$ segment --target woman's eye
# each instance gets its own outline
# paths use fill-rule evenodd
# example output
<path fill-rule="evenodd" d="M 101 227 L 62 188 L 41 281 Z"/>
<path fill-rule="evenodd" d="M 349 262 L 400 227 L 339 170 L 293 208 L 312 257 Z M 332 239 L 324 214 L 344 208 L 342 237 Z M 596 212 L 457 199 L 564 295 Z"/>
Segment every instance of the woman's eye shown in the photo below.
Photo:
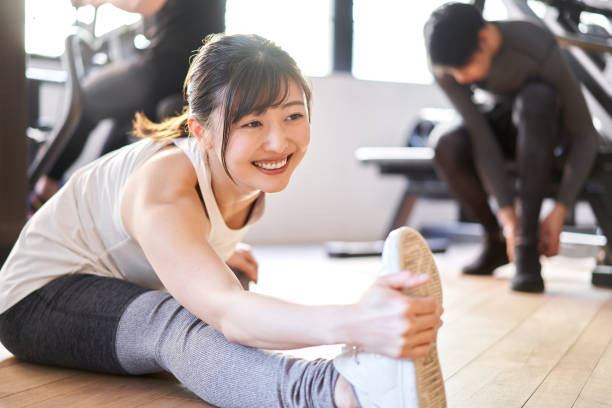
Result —
<path fill-rule="evenodd" d="M 294 120 L 298 119 L 302 117 L 304 117 L 304 115 L 300 113 L 293 113 L 295 114 L 289 115 L 288 119 L 290 120 Z"/>
<path fill-rule="evenodd" d="M 261 126 L 261 122 L 257 121 L 251 121 L 253 122 L 249 122 L 243 125 L 242 127 L 247 128 L 253 128 Z"/>

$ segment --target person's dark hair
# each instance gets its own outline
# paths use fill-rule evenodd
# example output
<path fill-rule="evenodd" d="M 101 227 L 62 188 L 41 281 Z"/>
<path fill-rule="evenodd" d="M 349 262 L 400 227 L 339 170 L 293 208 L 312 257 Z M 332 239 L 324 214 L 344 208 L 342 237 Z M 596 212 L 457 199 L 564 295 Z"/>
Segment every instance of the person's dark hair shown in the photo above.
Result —
<path fill-rule="evenodd" d="M 479 43 L 478 32 L 484 27 L 486 23 L 478 9 L 472 5 L 459 3 L 447 3 L 435 10 L 425 25 L 424 32 L 426 46 L 431 64 L 460 68 L 468 64 L 475 51 L 479 50 Z"/>
<path fill-rule="evenodd" d="M 159 141 L 188 135 L 187 122 L 190 115 L 204 126 L 212 126 L 212 113 L 219 107 L 222 114 L 222 137 L 221 156 L 224 169 L 229 174 L 225 158 L 231 126 L 246 115 L 254 112 L 261 113 L 270 107 L 279 106 L 288 95 L 290 81 L 295 82 L 304 92 L 309 119 L 311 93 L 310 86 L 292 58 L 284 51 L 272 42 L 257 35 L 236 35 L 214 34 L 207 37 L 192 61 L 184 85 L 183 92 L 187 105 L 181 115 L 167 119 L 158 124 L 150 121 L 141 113 L 137 114 L 134 120 L 134 134 L 139 137 L 148 137 Z"/>

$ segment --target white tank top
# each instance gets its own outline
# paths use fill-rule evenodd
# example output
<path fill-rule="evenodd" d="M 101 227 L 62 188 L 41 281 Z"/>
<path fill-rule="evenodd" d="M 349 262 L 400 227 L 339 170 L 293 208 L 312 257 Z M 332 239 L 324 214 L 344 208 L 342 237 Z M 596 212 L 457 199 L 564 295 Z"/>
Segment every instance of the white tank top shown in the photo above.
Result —
<path fill-rule="evenodd" d="M 120 204 L 125 184 L 133 172 L 147 159 L 166 145 L 173 143 L 187 155 L 196 171 L 200 190 L 211 224 L 209 243 L 222 260 L 229 258 L 247 231 L 247 226 L 237 230 L 228 227 L 222 217 L 212 190 L 208 165 L 195 138 L 181 138 L 158 143 L 150 139 L 144 139 L 102 157 L 75 172 L 65 185 L 26 224 L 0 272 L 0 314 L 31 293 L 59 276 L 74 273 L 86 273 L 123 279 L 154 289 L 164 290 L 163 286 L 139 245 L 124 229 L 120 214 Z M 263 211 L 264 197 L 263 192 L 254 205 L 247 224 L 257 221 Z"/>

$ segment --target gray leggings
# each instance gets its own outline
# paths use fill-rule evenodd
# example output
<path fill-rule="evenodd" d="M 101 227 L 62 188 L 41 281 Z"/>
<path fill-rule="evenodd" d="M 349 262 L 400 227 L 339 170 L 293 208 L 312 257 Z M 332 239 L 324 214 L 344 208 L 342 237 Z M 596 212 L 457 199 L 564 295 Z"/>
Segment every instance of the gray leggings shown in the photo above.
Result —
<path fill-rule="evenodd" d="M 338 374 L 329 360 L 306 361 L 229 342 L 223 335 L 178 304 L 174 298 L 165 292 L 149 290 L 126 281 L 92 275 L 78 274 L 60 277 L 25 298 L 0 316 L 0 342 L 19 359 L 31 362 L 116 374 L 142 374 L 168 370 L 187 387 L 205 401 L 219 407 L 255 408 L 268 407 L 334 407 L 333 391 Z"/>

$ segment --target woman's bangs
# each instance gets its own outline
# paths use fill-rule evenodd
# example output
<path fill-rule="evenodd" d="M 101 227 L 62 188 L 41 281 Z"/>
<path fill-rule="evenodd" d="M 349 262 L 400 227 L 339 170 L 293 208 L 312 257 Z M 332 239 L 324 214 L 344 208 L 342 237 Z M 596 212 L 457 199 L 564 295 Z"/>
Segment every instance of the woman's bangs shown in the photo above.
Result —
<path fill-rule="evenodd" d="M 243 117 L 251 113 L 260 114 L 269 108 L 279 106 L 287 97 L 289 90 L 289 78 L 287 74 L 278 71 L 269 66 L 259 66 L 258 69 L 253 69 L 246 75 L 244 75 L 237 85 L 232 108 L 232 123 L 235 123 Z"/>

